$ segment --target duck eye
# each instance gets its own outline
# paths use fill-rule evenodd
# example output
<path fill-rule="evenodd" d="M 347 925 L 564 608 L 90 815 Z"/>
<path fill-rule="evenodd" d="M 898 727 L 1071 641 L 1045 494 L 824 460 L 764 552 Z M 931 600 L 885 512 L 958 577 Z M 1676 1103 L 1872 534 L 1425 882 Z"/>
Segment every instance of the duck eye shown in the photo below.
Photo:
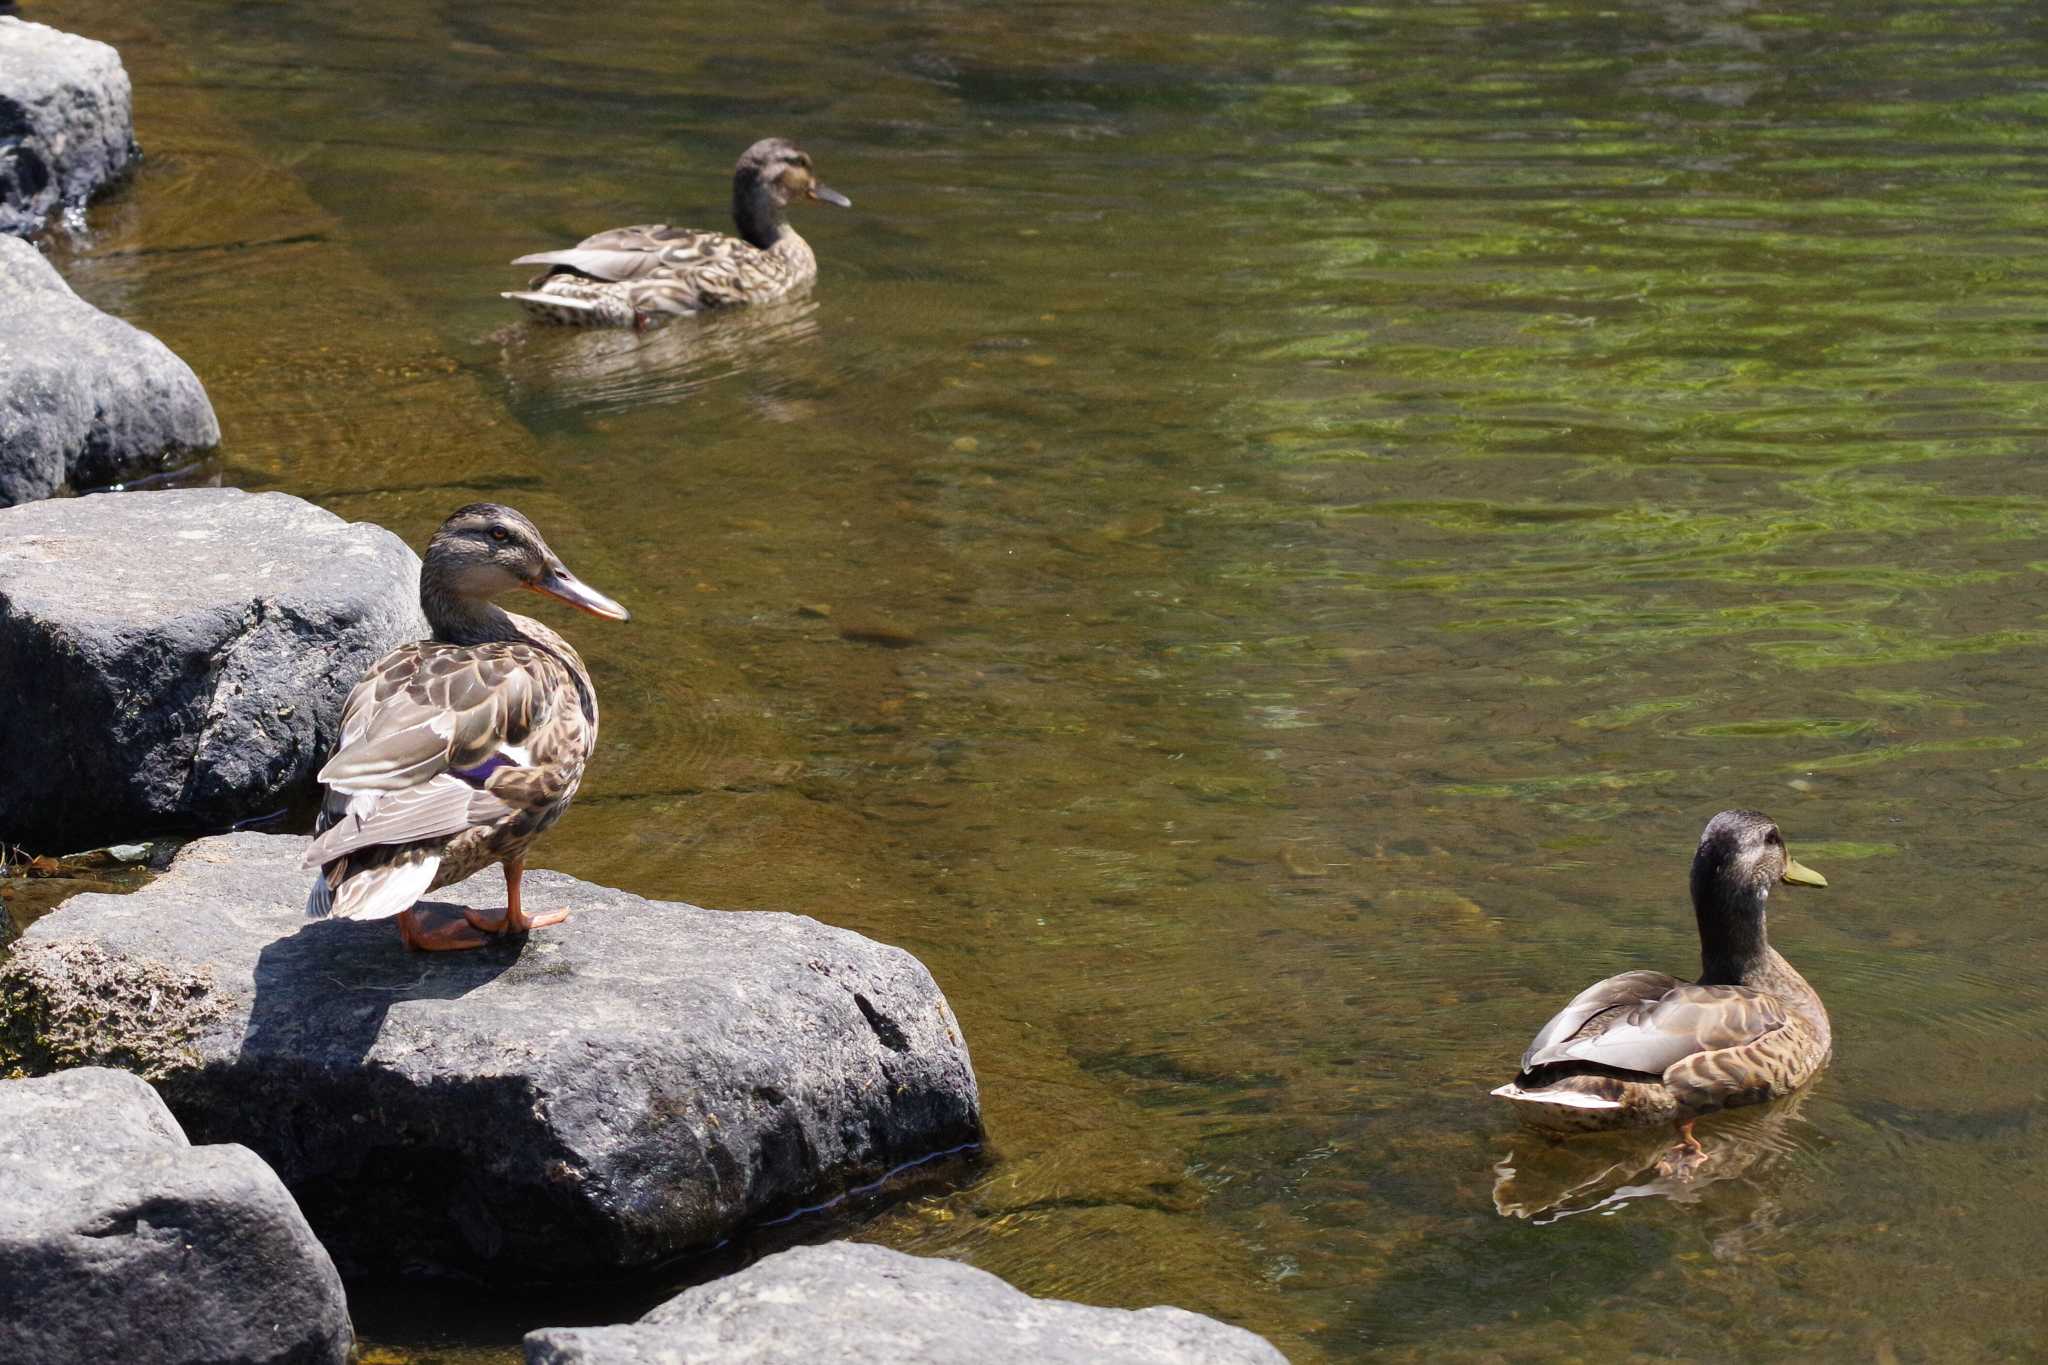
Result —
<path fill-rule="evenodd" d="M 1775 828 L 1767 832 L 1766 838 L 1766 842 L 1771 845 L 1780 845 L 1782 841 L 1780 834 Z"/>
<path fill-rule="evenodd" d="M 493 526 L 490 530 L 489 534 L 494 541 L 503 542 L 509 539 L 509 532 L 503 526 Z"/>

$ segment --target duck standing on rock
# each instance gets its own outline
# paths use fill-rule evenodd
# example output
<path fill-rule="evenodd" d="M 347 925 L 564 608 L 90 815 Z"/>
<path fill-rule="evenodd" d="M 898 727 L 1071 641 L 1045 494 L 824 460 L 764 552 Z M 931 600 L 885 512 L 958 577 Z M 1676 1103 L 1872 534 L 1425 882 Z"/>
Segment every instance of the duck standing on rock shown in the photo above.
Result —
<path fill-rule="evenodd" d="M 307 902 L 308 916 L 368 919 L 396 916 L 403 941 L 413 949 L 462 949 L 565 920 L 565 910 L 529 915 L 521 908 L 520 885 L 526 850 L 568 809 L 597 738 L 598 706 L 589 673 L 572 645 L 538 621 L 500 609 L 490 600 L 515 588 L 530 590 L 608 619 L 628 620 L 627 610 L 572 575 L 525 516 L 502 504 L 476 503 L 453 512 L 431 539 L 421 567 L 421 601 L 433 638 L 396 648 L 374 663 L 344 703 L 339 747 L 317 776 L 328 789 L 305 865 L 320 868 Z M 465 921 L 424 928 L 412 908 L 420 896 L 464 879 L 495 861 L 504 867 L 508 906 L 498 919 L 465 909 Z"/>
<path fill-rule="evenodd" d="M 1825 887 L 1826 879 L 1790 858 L 1776 823 L 1757 811 L 1734 810 L 1718 813 L 1705 827 L 1692 863 L 1691 890 L 1702 948 L 1702 976 L 1694 983 L 1649 970 L 1624 972 L 1585 989 L 1547 1023 L 1525 1050 L 1516 1079 L 1491 1092 L 1514 1102 L 1526 1122 L 1555 1131 L 1582 1131 L 1677 1122 L 1681 1144 L 1660 1163 L 1664 1173 L 1688 1178 L 1707 1157 L 1691 1130 L 1697 1117 L 1716 1110 L 1772 1100 L 1798 1089 L 1824 1065 L 1832 1049 L 1829 1019 L 1816 991 L 1767 941 L 1765 907 L 1771 888 L 1779 881 Z"/>
<path fill-rule="evenodd" d="M 849 208 L 852 201 L 818 181 L 809 155 L 783 138 L 767 138 L 748 148 L 735 166 L 732 209 L 739 236 L 659 224 L 617 228 L 588 237 L 573 248 L 524 255 L 511 263 L 544 267 L 525 290 L 504 292 L 537 319 L 579 326 L 644 326 L 654 318 L 742 304 L 770 302 L 796 293 L 814 282 L 818 267 L 811 248 L 786 220 L 787 205 L 800 197 Z"/>

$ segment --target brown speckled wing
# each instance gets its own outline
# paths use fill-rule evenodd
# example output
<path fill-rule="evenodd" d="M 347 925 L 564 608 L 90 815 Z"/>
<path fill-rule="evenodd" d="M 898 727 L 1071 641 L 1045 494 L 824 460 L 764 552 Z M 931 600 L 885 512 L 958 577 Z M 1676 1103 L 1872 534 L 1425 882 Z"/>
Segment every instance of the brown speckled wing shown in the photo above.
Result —
<path fill-rule="evenodd" d="M 573 248 L 529 254 L 513 262 L 544 267 L 529 283 L 530 293 L 510 295 L 541 317 L 573 323 L 640 323 L 651 317 L 682 314 L 780 298 L 808 284 L 816 272 L 815 257 L 799 236 L 785 227 L 775 246 L 766 250 L 724 233 L 674 228 L 664 225 L 640 225 L 597 233 Z"/>
<path fill-rule="evenodd" d="M 1662 1077 L 1682 1106 L 1696 1108 L 1764 1101 L 1791 1092 L 1808 1079 L 1822 1062 L 1826 1050 L 1809 1030 L 1781 1016 L 1779 1025 L 1746 1042 L 1688 1056 L 1671 1066 Z"/>
<path fill-rule="evenodd" d="M 1533 1054 L 1526 1067 L 1573 1061 L 1659 1076 L 1692 1055 L 1747 1045 L 1784 1026 L 1786 1019 L 1782 1006 L 1768 995 L 1743 987 L 1677 983 L 1655 999 L 1616 1004 L 1591 1014 L 1576 1031 Z M 1655 973 L 1633 973 L 1629 976 L 1648 977 Z"/>
<path fill-rule="evenodd" d="M 546 729 L 566 687 L 572 709 L 576 696 L 562 662 L 535 645 L 519 640 L 462 647 L 427 641 L 402 647 L 378 662 L 353 691 L 344 707 L 341 746 L 319 775 L 328 786 L 319 827 L 323 834 L 347 822 L 350 848 L 419 839 L 429 809 L 453 818 L 457 795 L 444 789 L 456 779 L 497 799 L 477 800 L 469 810 L 470 824 L 506 815 L 517 800 L 503 788 L 517 773 L 545 760 L 530 741 Z"/>
<path fill-rule="evenodd" d="M 674 250 L 665 253 L 661 269 L 647 273 L 632 285 L 634 306 L 641 313 L 675 313 L 729 306 L 780 295 L 797 283 L 797 270 L 789 260 L 730 237 L 707 238 L 693 243 L 687 255 Z"/>
<path fill-rule="evenodd" d="M 322 769 L 320 780 L 342 790 L 394 789 L 422 782 L 439 772 L 465 769 L 486 761 L 501 743 L 520 744 L 539 718 L 535 710 L 543 705 L 545 677 L 536 676 L 536 663 L 548 656 L 525 642 L 495 643 L 470 648 L 423 641 L 396 649 L 377 663 L 351 693 L 344 707 L 340 748 Z"/>
<path fill-rule="evenodd" d="M 718 232 L 671 228 L 666 225 L 643 225 L 609 230 L 586 238 L 574 248 L 536 253 L 516 258 L 513 264 L 534 264 L 549 268 L 532 281 L 537 289 L 554 269 L 566 269 L 600 282 L 627 283 L 703 275 L 708 284 L 740 258 L 766 255 L 749 244 Z"/>
<path fill-rule="evenodd" d="M 657 253 L 665 243 L 710 235 L 700 230 L 678 229 L 666 224 L 647 224 L 604 230 L 583 239 L 577 244 L 577 249 L 607 250 L 628 250 L 644 253 Z"/>
<path fill-rule="evenodd" d="M 400 845 L 449 836 L 478 825 L 490 823 L 514 815 L 514 809 L 493 792 L 478 789 L 445 772 L 420 785 L 403 790 L 357 794 L 324 829 L 304 855 L 304 866 L 322 866 L 357 850 L 384 845 Z"/>
<path fill-rule="evenodd" d="M 1520 1064 L 1524 1073 L 1534 1067 L 1572 1058 L 1566 1047 L 1599 1019 L 1611 1019 L 1621 1012 L 1654 1003 L 1685 983 L 1669 974 L 1638 969 L 1607 978 L 1585 989 L 1545 1024 L 1525 1050 Z"/>

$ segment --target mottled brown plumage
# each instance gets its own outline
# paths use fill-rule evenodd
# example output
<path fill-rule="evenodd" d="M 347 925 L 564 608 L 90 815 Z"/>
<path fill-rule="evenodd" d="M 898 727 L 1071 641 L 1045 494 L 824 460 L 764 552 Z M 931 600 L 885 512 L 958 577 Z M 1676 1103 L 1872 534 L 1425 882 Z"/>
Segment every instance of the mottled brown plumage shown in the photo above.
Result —
<path fill-rule="evenodd" d="M 1654 971 L 1628 971 L 1587 988 L 1549 1021 L 1525 1050 L 1516 1079 L 1492 1092 L 1515 1102 L 1525 1121 L 1557 1131 L 1581 1131 L 1674 1122 L 1681 1123 L 1687 1150 L 1681 1169 L 1703 1158 L 1689 1131 L 1692 1119 L 1715 1110 L 1766 1101 L 1793 1092 L 1815 1074 L 1831 1054 L 1831 1026 L 1817 993 L 1767 941 L 1764 907 L 1772 886 L 1783 881 L 1825 886 L 1824 880 L 1789 857 L 1775 823 L 1755 811 L 1726 811 L 1708 823 L 1694 858 L 1691 883 L 1702 948 L 1702 975 L 1695 983 Z"/>
<path fill-rule="evenodd" d="M 733 201 L 738 236 L 658 224 L 616 228 L 586 238 L 574 248 L 525 255 L 512 263 L 543 266 L 525 290 L 504 293 L 537 319 L 573 325 L 637 326 L 659 317 L 785 298 L 811 286 L 818 268 L 811 247 L 787 224 L 786 209 L 799 197 L 850 208 L 850 201 L 816 180 L 810 156 L 784 139 L 772 138 L 757 142 L 744 153 L 735 167 Z"/>
<path fill-rule="evenodd" d="M 373 665 L 345 702 L 339 747 L 318 776 L 329 789 L 306 865 L 321 868 L 308 899 L 309 915 L 369 918 L 397 915 L 407 944 L 418 947 L 476 947 L 488 932 L 520 931 L 551 919 L 528 920 L 519 904 L 519 878 L 526 849 L 568 808 L 597 737 L 598 707 L 588 673 L 573 646 L 541 622 L 494 607 L 488 599 L 518 586 L 560 599 L 599 615 L 625 620 L 626 611 L 572 576 L 525 517 L 501 504 L 473 504 L 450 515 L 430 544 L 422 566 L 422 602 L 435 638 L 396 648 Z M 468 924 L 423 930 L 412 921 L 411 905 L 430 890 L 462 880 L 495 861 L 506 866 L 509 907 L 502 923 L 473 915 Z"/>

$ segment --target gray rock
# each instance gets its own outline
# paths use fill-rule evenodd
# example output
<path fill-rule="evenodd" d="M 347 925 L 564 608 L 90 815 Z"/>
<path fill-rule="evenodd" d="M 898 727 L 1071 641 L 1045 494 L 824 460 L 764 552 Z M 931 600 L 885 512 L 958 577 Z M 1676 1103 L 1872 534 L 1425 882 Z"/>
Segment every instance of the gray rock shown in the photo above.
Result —
<path fill-rule="evenodd" d="M 671 1365 L 715 1361 L 722 1365 L 857 1365 L 880 1361 L 906 1365 L 1286 1365 L 1281 1352 L 1251 1332 L 1176 1308 L 1112 1309 L 1030 1297 L 993 1275 L 953 1261 L 907 1255 L 877 1246 L 839 1242 L 793 1249 L 765 1258 L 738 1274 L 684 1291 L 634 1323 L 594 1328 L 543 1328 L 525 1337 L 526 1365 Z"/>
<path fill-rule="evenodd" d="M 914 1159 L 978 1138 L 978 1091 L 956 1021 L 926 969 L 910 954 L 792 914 L 719 912 L 640 898 L 549 872 L 527 872 L 524 897 L 532 909 L 570 908 L 571 920 L 517 941 L 465 952 L 411 954 L 390 922 L 304 921 L 306 839 L 241 833 L 188 844 L 164 876 L 134 895 L 79 895 L 31 926 L 0 966 L 0 1071 L 114 1063 L 148 1074 L 196 1140 L 244 1142 L 272 1163 L 344 1270 L 428 1269 L 512 1282 L 591 1276 L 709 1246 L 747 1222 L 809 1204 Z M 496 870 L 435 894 L 437 904 L 502 905 Z"/>
<path fill-rule="evenodd" d="M 336 740 L 341 702 L 372 660 L 399 643 L 428 634 L 417 600 L 418 559 L 396 536 L 376 526 L 348 523 L 296 497 L 192 488 L 56 500 L 0 510 L 0 697 L 8 698 L 0 745 L 0 839 L 37 850 L 89 847 L 162 830 L 222 828 L 311 794 L 313 776 Z"/>
<path fill-rule="evenodd" d="M 0 1360 L 51 1365 L 116 1361 L 137 1365 L 184 1362 L 345 1362 L 353 1338 L 340 1278 L 285 1188 L 257 1155 L 240 1146 L 192 1147 L 148 1083 L 121 1071 L 88 1069 L 0 1086 L 0 1281 Z"/>
<path fill-rule="evenodd" d="M 106 44 L 12 17 L 0 17 L 0 233 L 35 234 L 57 208 L 81 206 L 102 187 L 122 175 L 137 152 L 133 134 L 131 85 L 116 50 Z"/>
<path fill-rule="evenodd" d="M 32 244 L 0 234 L 0 507 L 46 498 L 65 488 L 106 485 L 173 466 L 186 454 L 215 447 L 221 438 L 217 420 L 200 382 L 188 366 L 155 337 L 79 299 Z"/>

